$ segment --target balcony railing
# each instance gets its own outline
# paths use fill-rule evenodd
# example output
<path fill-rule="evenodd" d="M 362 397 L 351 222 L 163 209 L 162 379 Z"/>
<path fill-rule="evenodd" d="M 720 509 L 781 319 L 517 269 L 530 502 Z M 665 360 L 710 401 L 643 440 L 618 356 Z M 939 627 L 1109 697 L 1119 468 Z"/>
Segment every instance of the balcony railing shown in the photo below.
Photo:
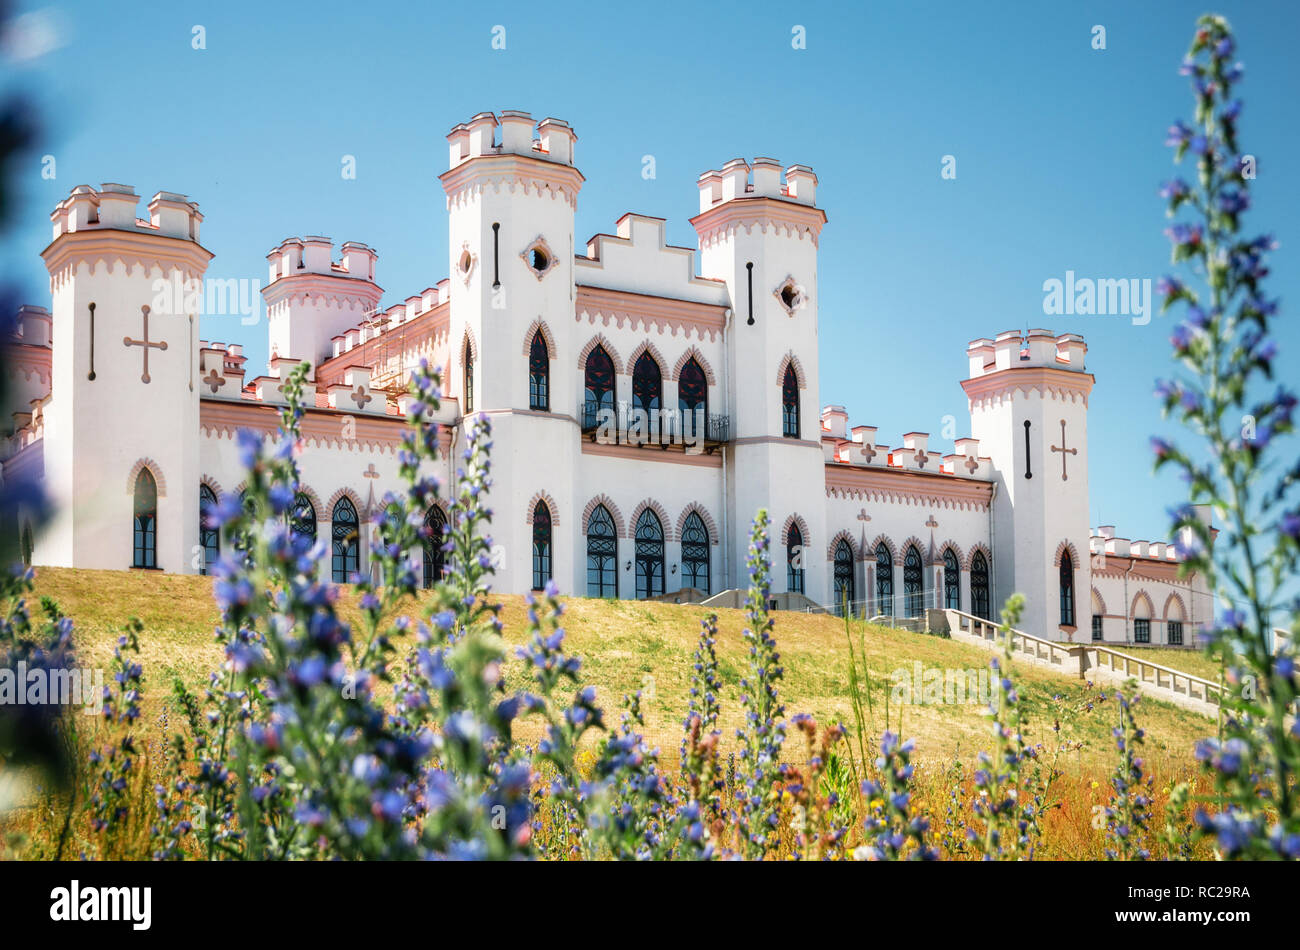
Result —
<path fill-rule="evenodd" d="M 689 413 L 673 409 L 646 411 L 624 403 L 612 405 L 591 400 L 580 402 L 578 413 L 582 433 L 593 441 L 601 441 L 613 444 L 665 448 L 673 446 L 702 446 L 706 452 L 730 441 L 730 417 L 720 414 Z"/>

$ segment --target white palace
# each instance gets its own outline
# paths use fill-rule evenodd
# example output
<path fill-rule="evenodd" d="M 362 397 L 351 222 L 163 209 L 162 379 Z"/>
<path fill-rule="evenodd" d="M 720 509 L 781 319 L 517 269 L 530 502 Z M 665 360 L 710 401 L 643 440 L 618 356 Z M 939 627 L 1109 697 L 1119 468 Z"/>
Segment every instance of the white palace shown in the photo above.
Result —
<path fill-rule="evenodd" d="M 629 213 L 579 247 L 574 214 L 584 179 L 575 162 L 576 134 L 565 121 L 510 111 L 477 115 L 449 132 L 449 167 L 441 176 L 448 208 L 449 278 L 382 308 L 373 248 L 314 236 L 287 238 L 271 249 L 265 299 L 271 359 L 263 374 L 248 366 L 239 345 L 201 341 L 195 316 L 160 287 L 203 288 L 211 253 L 200 243 L 201 213 L 184 195 L 159 191 L 139 218 L 138 195 L 127 185 L 77 186 L 52 212 L 52 241 L 40 253 L 50 273 L 51 305 L 23 307 L 4 362 L 14 423 L 3 449 L 4 478 L 42 478 L 56 514 L 36 532 L 25 518 L 18 527 L 25 556 L 38 565 L 198 573 L 219 553 L 223 539 L 204 525 L 200 512 L 221 493 L 241 491 L 236 430 L 276 431 L 283 376 L 299 361 L 311 362 L 295 527 L 332 543 L 331 570 L 341 582 L 368 569 L 368 523 L 385 491 L 398 488 L 398 452 L 407 406 L 406 377 L 422 358 L 445 369 L 441 437 L 452 459 L 464 450 L 464 416 L 485 412 L 494 429 L 492 524 L 502 591 L 534 589 L 553 578 L 566 595 L 732 602 L 744 583 L 750 520 L 764 506 L 772 519 L 775 600 L 783 608 L 852 601 L 855 612 L 909 617 L 939 605 L 990 618 L 1013 590 L 1028 598 L 1023 630 L 1054 639 L 1191 644 L 1191 629 L 1212 612 L 1201 578 L 1180 578 L 1174 544 L 1121 539 L 1110 526 L 1089 530 L 1087 407 L 1095 377 L 1085 369 L 1086 342 L 1076 333 L 1018 329 L 968 343 L 970 435 L 943 455 L 913 430 L 884 445 L 875 426 L 851 425 L 845 408 L 818 403 L 818 243 L 827 216 L 816 204 L 817 177 L 808 166 L 738 158 L 699 177 L 698 249 L 667 245 L 663 219 Z M 444 567 L 434 544 L 414 553 L 430 583 Z M 436 534 L 447 514 L 436 507 L 426 517 Z M 452 486 L 454 464 L 434 473 Z"/>

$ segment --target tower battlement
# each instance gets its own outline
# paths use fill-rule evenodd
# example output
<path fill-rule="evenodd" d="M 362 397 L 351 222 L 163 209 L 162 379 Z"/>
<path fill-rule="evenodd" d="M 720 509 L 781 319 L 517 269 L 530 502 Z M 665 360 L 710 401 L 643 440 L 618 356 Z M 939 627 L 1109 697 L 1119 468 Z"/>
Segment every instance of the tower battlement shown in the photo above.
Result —
<path fill-rule="evenodd" d="M 572 166 L 575 160 L 574 147 L 578 136 L 565 120 L 549 117 L 536 123 L 529 112 L 504 110 L 498 115 L 491 112 L 478 113 L 467 122 L 455 125 L 447 136 L 449 144 L 449 168 L 453 169 L 468 160 L 484 156 L 513 154 Z"/>
<path fill-rule="evenodd" d="M 1031 329 L 1027 331 L 1011 330 L 1000 332 L 994 339 L 980 338 L 968 343 L 967 354 L 970 361 L 969 375 L 972 379 L 1009 369 L 1043 367 L 1084 373 L 1087 347 L 1083 337 L 1076 333 L 1055 334 L 1046 329 Z"/>
<path fill-rule="evenodd" d="M 55 208 L 50 217 L 53 227 L 52 240 L 64 234 L 94 229 L 133 231 L 199 243 L 200 225 L 203 219 L 197 204 L 181 194 L 159 191 L 149 201 L 147 208 L 149 216 L 147 220 L 137 216 L 139 197 L 130 185 L 103 183 L 98 191 L 88 185 L 78 185 Z"/>
<path fill-rule="evenodd" d="M 792 165 L 783 170 L 778 160 L 766 157 L 755 157 L 751 163 L 743 158 L 732 159 L 719 170 L 707 170 L 697 179 L 700 195 L 700 213 L 725 202 L 742 198 L 771 198 L 791 201 L 814 206 L 818 178 L 810 167 L 798 164 Z"/>
<path fill-rule="evenodd" d="M 309 236 L 287 238 L 268 252 L 269 280 L 272 284 L 279 279 L 308 274 L 374 281 L 377 251 L 360 242 L 346 242 L 341 246 L 339 260 L 334 260 L 334 245 L 329 237 Z"/>

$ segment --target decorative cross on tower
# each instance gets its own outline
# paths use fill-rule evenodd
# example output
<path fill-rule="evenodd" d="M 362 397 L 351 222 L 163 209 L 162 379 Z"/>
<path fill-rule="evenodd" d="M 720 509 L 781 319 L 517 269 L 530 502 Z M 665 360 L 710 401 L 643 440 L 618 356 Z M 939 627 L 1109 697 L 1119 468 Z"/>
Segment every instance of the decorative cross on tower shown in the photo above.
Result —
<path fill-rule="evenodd" d="M 353 393 L 349 394 L 351 399 L 357 404 L 358 408 L 364 410 L 366 404 L 374 398 L 367 394 L 363 386 L 358 385 Z"/>
<path fill-rule="evenodd" d="M 227 383 L 225 379 L 215 368 L 211 368 L 207 376 L 203 377 L 202 382 L 210 387 L 211 392 L 214 394 Z"/>
<path fill-rule="evenodd" d="M 150 341 L 148 331 L 148 319 L 151 308 L 147 305 L 142 306 L 143 330 L 141 340 L 134 340 L 128 336 L 124 338 L 124 345 L 128 347 L 133 346 L 139 346 L 143 348 L 143 370 L 141 378 L 143 383 L 148 384 L 151 379 L 149 372 L 149 349 L 154 348 L 165 351 L 168 345 L 165 341 Z"/>
<path fill-rule="evenodd" d="M 966 458 L 964 464 L 970 474 L 973 475 L 979 466 L 979 462 L 975 455 L 971 455 Z"/>
<path fill-rule="evenodd" d="M 938 522 L 931 513 L 925 525 L 928 527 L 933 528 L 938 527 Z"/>
<path fill-rule="evenodd" d="M 1062 476 L 1063 480 L 1068 480 L 1068 476 L 1066 468 L 1066 455 L 1077 455 L 1077 448 L 1066 448 L 1065 433 L 1066 423 L 1063 418 L 1060 422 L 1062 431 L 1061 446 L 1051 446 L 1051 451 L 1061 453 L 1062 463 Z"/>
<path fill-rule="evenodd" d="M 918 468 L 924 468 L 929 458 L 929 457 L 923 449 L 918 449 L 914 458 Z"/>
<path fill-rule="evenodd" d="M 878 454 L 873 444 L 868 444 L 864 442 L 860 451 L 864 463 L 870 464 L 874 458 Z"/>

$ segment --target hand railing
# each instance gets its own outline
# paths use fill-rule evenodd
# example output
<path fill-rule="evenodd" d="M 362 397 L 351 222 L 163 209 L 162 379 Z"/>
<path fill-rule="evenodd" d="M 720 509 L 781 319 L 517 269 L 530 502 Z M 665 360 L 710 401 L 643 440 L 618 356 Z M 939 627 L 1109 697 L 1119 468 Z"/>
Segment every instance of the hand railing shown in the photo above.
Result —
<path fill-rule="evenodd" d="M 1133 678 L 1141 685 L 1152 686 L 1208 704 L 1219 705 L 1222 700 L 1222 687 L 1218 683 L 1110 648 L 1094 641 L 1079 643 L 1048 640 L 1011 628 L 1012 650 L 1057 664 L 1076 651 L 1092 656 L 1092 662 L 1080 671 L 1085 676 L 1088 669 L 1103 669 L 1125 679 Z M 949 619 L 956 618 L 955 628 L 990 642 L 999 642 L 1001 635 L 1000 624 L 953 609 L 946 609 Z"/>

